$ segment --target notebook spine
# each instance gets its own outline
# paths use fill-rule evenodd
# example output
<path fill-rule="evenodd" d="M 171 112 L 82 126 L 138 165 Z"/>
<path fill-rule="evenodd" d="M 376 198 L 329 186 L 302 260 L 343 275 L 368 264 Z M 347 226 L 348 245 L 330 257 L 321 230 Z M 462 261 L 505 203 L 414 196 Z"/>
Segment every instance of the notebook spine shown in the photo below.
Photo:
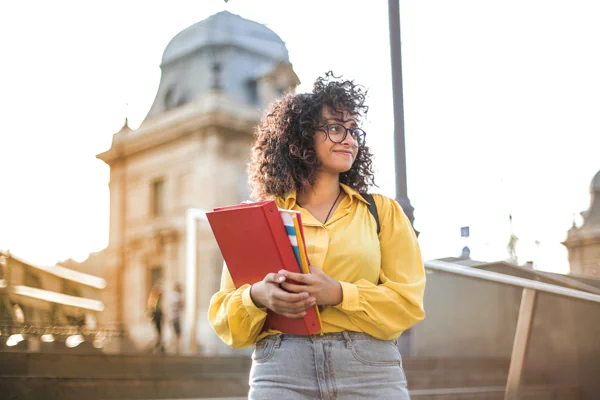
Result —
<path fill-rule="evenodd" d="M 282 268 L 292 272 L 298 272 L 298 265 L 291 245 L 277 206 L 265 205 L 263 209 L 268 222 L 282 262 Z M 311 334 L 318 333 L 321 328 L 320 319 L 318 315 L 316 307 L 311 307 L 306 309 L 306 314 L 302 321 L 305 328 L 305 332 L 285 332 L 283 333 L 306 334 Z M 268 329 L 273 328 L 273 322 L 282 316 L 277 315 L 268 315 L 265 327 Z"/>
<path fill-rule="evenodd" d="M 281 267 L 292 272 L 296 272 L 293 266 L 297 262 L 290 243 L 278 209 L 275 203 L 264 205 L 263 210 L 270 228 L 271 233 L 280 257 L 281 263 Z"/>

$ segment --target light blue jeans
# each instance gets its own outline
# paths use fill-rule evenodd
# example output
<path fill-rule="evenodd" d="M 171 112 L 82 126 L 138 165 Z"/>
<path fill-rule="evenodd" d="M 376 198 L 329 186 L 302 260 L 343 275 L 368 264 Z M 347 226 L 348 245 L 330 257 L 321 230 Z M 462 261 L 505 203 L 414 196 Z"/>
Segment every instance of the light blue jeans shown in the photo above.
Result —
<path fill-rule="evenodd" d="M 319 336 L 274 335 L 259 341 L 252 355 L 252 366 L 249 379 L 250 389 L 248 399 L 253 400 L 290 400 L 319 399 L 323 400 L 354 399 L 409 400 L 406 377 L 402 367 L 402 360 L 396 341 L 381 341 L 364 333 L 350 332 L 324 334 Z"/>

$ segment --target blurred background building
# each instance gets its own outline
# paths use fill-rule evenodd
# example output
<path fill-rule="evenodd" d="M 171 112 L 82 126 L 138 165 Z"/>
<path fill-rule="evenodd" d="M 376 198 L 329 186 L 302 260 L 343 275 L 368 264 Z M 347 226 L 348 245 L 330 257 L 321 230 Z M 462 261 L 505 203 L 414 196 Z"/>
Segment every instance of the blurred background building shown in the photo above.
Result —
<path fill-rule="evenodd" d="M 77 339 L 87 343 L 88 350 L 93 343 L 99 330 L 98 319 L 104 308 L 101 298 L 106 285 L 106 280 L 58 265 L 48 266 L 39 266 L 17 257 L 9 252 L 0 251 L 0 335 L 5 336 L 7 341 L 0 340 L 0 350 L 50 351 L 63 349 L 68 342 L 68 347 L 77 347 L 82 343 L 72 346 L 72 340 Z M 106 335 L 102 332 L 99 336 L 104 341 Z M 71 341 L 67 342 L 68 337 L 72 337 Z"/>
<path fill-rule="evenodd" d="M 592 180 L 590 187 L 591 200 L 589 209 L 581 214 L 584 221 L 580 228 L 575 225 L 569 230 L 567 239 L 562 243 L 567 247 L 569 254 L 570 273 L 579 276 L 600 279 L 600 171 L 598 171 Z"/>
<path fill-rule="evenodd" d="M 154 333 L 146 312 L 146 302 L 151 288 L 158 282 L 168 291 L 177 282 L 186 284 L 186 215 L 189 208 L 208 210 L 218 206 L 238 203 L 249 198 L 248 176 L 246 170 L 253 138 L 253 130 L 260 120 L 262 110 L 274 99 L 295 88 L 300 83 L 290 63 L 285 43 L 269 28 L 231 13 L 223 11 L 185 29 L 174 37 L 164 51 L 161 64 L 162 76 L 155 100 L 140 128 L 132 131 L 126 123 L 120 131 L 114 134 L 111 148 L 96 156 L 110 166 L 110 223 L 109 244 L 105 250 L 77 266 L 82 269 L 98 271 L 108 284 L 104 295 L 105 307 L 101 320 L 122 324 L 135 346 L 140 350 L 152 340 Z M 206 315 L 210 297 L 218 290 L 223 261 L 208 224 L 198 224 L 196 288 L 199 352 L 215 352 L 219 348 L 225 350 L 208 326 Z M 173 333 L 165 323 L 167 340 Z"/>

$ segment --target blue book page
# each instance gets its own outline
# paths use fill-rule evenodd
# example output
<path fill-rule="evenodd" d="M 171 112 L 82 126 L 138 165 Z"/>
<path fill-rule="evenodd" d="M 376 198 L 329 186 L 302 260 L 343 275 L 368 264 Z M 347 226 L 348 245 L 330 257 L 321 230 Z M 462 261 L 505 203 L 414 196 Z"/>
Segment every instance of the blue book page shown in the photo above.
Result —
<path fill-rule="evenodd" d="M 301 260 L 300 251 L 296 235 L 296 231 L 292 215 L 296 213 L 296 211 L 288 210 L 280 210 L 280 214 L 289 239 L 296 258 L 299 271 L 302 272 L 301 264 L 302 264 Z"/>

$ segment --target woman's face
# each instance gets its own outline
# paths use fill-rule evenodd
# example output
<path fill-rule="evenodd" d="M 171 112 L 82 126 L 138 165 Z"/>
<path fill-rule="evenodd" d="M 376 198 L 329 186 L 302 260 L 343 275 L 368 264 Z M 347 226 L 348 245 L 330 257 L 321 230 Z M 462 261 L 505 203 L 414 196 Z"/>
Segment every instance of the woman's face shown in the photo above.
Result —
<path fill-rule="evenodd" d="M 358 128 L 358 122 L 356 117 L 346 112 L 336 112 L 324 107 L 321 113 L 321 123 L 313 138 L 316 155 L 320 165 L 320 170 L 324 172 L 335 173 L 342 173 L 350 170 L 358 152 L 358 143 L 348 131 L 345 138 L 339 143 L 334 143 L 330 138 L 337 141 L 341 140 L 344 134 L 344 128 Z"/>

